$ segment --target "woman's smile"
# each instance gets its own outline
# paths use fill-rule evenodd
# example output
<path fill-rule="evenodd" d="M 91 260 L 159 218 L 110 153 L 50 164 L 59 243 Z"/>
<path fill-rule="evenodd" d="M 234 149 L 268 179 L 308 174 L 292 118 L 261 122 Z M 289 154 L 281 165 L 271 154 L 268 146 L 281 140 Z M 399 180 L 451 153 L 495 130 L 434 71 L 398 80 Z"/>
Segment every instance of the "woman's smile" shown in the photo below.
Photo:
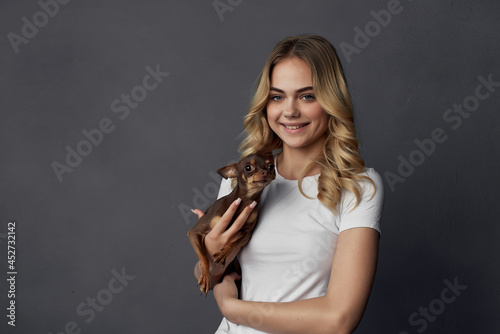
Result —
<path fill-rule="evenodd" d="M 297 130 L 303 128 L 308 125 L 308 123 L 298 124 L 291 124 L 281 123 L 286 129 L 291 130 Z"/>

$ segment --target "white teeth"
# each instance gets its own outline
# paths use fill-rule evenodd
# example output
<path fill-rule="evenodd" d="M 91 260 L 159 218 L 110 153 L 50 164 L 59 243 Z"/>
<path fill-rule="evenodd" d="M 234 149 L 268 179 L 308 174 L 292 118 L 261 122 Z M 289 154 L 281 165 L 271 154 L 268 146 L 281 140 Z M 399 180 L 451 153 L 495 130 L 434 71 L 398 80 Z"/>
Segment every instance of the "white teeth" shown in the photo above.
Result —
<path fill-rule="evenodd" d="M 284 125 L 287 129 L 289 129 L 293 130 L 301 128 L 305 126 L 305 125 L 294 126 L 290 126 Z"/>

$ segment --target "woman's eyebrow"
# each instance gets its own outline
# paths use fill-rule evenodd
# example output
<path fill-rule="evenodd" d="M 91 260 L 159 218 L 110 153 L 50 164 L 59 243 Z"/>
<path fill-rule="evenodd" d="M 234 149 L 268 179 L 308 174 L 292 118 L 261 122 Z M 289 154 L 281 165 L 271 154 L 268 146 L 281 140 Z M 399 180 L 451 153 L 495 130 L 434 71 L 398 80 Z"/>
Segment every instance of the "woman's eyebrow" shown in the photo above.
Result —
<path fill-rule="evenodd" d="M 313 90 L 313 88 L 312 86 L 309 86 L 301 88 L 296 91 L 297 93 L 301 93 L 305 91 L 312 90 Z M 270 91 L 275 91 L 281 93 L 285 93 L 284 91 L 278 88 L 274 87 L 270 87 Z"/>

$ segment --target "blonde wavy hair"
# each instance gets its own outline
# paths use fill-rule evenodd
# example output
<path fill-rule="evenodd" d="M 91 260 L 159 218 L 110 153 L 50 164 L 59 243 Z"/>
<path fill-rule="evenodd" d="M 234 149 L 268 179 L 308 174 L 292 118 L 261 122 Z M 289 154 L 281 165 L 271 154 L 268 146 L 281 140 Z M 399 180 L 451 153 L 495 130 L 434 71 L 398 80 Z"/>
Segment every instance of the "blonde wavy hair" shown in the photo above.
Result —
<path fill-rule="evenodd" d="M 242 157 L 257 152 L 270 152 L 282 148 L 282 141 L 271 129 L 268 123 L 266 107 L 269 98 L 271 73 L 275 65 L 285 59 L 298 57 L 310 66 L 312 72 L 314 93 L 323 110 L 329 115 L 328 128 L 321 155 L 309 163 L 301 172 L 298 182 L 300 192 L 307 197 L 302 189 L 302 181 L 308 170 L 318 165 L 322 168 L 318 181 L 318 193 L 317 198 L 327 207 L 336 212 L 344 190 L 349 190 L 353 192 L 356 198 L 356 206 L 360 203 L 361 193 L 359 181 L 365 180 L 371 183 L 375 190 L 375 185 L 371 179 L 361 174 L 364 170 L 365 164 L 359 152 L 353 117 L 353 107 L 342 67 L 335 49 L 326 39 L 315 35 L 290 36 L 278 43 L 270 54 L 259 76 L 255 93 L 251 101 L 248 113 L 244 118 L 244 125 L 246 136 L 241 143 L 239 149 Z"/>

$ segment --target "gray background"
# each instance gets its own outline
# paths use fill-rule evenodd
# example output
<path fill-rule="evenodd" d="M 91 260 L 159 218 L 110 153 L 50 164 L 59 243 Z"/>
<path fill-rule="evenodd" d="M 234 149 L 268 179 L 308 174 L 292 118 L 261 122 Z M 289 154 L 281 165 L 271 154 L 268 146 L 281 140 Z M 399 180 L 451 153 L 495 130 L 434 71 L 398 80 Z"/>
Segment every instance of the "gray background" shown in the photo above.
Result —
<path fill-rule="evenodd" d="M 187 207 L 206 206 L 214 197 L 216 180 L 212 172 L 238 156 L 237 146 L 241 139 L 242 121 L 258 74 L 271 48 L 284 37 L 301 33 L 317 33 L 327 38 L 337 47 L 347 75 L 355 105 L 355 113 L 364 159 L 381 174 L 398 173 L 399 159 L 418 155 L 415 140 L 429 139 L 433 130 L 440 127 L 448 138 L 391 191 L 387 179 L 379 266 L 370 302 L 357 333 L 499 333 L 499 195 L 499 87 L 456 129 L 442 118 L 447 109 L 475 94 L 479 75 L 500 83 L 500 5 L 493 1 L 401 1 L 402 11 L 370 38 L 370 43 L 348 59 L 339 46 L 342 42 L 354 45 L 355 27 L 362 29 L 374 19 L 370 12 L 386 9 L 389 1 L 221 1 L 232 8 L 219 16 L 212 1 L 114 1 L 74 1 L 59 6 L 59 11 L 15 52 L 7 34 L 22 34 L 23 16 L 32 21 L 42 7 L 35 1 L 0 1 L 0 149 L 1 154 L 0 177 L 0 278 L 0 331 L 12 333 L 59 333 L 73 320 L 83 333 L 213 333 L 222 319 L 212 296 L 200 297 L 191 271 L 196 258 L 185 234 L 195 223 L 195 217 L 184 213 Z M 67 144 L 74 149 L 85 138 L 81 131 L 95 129 L 105 117 L 116 127 L 60 182 L 50 164 L 65 161 Z M 111 109 L 111 102 L 141 85 L 148 66 L 158 66 L 169 75 L 123 120 Z M 16 327 L 7 326 L 7 221 L 17 221 Z M 98 295 L 105 299 L 112 269 L 135 277 L 89 322 L 77 312 L 77 306 Z M 468 287 L 450 304 L 440 304 L 441 291 L 453 280 Z M 426 326 L 408 322 L 412 313 L 431 304 L 438 313 Z"/>

